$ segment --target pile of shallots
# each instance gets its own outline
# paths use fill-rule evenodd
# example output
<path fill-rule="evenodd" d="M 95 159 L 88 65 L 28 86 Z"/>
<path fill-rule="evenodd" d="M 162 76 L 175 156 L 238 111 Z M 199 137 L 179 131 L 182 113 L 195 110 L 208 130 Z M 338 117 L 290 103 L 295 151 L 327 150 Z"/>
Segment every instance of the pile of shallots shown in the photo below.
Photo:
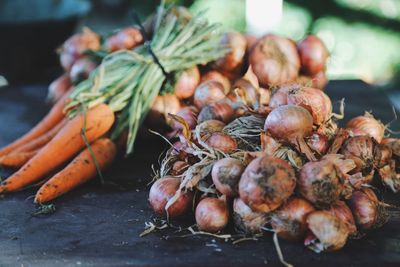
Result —
<path fill-rule="evenodd" d="M 317 36 L 309 36 L 298 44 L 280 36 L 268 35 L 259 39 L 249 36 L 245 37 L 238 33 L 227 33 L 223 42 L 232 49 L 225 57 L 207 67 L 200 74 L 197 68 L 189 70 L 181 78 L 176 86 L 175 95 L 160 96 L 149 115 L 149 121 L 156 121 L 157 116 L 162 116 L 170 131 L 166 134 L 172 143 L 163 160 L 149 194 L 150 205 L 157 214 L 170 218 L 179 217 L 193 209 L 198 229 L 205 232 L 216 233 L 224 230 L 230 223 L 239 234 L 256 235 L 267 229 L 273 231 L 283 240 L 304 241 L 304 245 L 316 252 L 337 250 L 343 247 L 348 239 L 383 224 L 385 220 L 384 204 L 380 202 L 371 184 L 378 176 L 383 185 L 396 192 L 400 189 L 400 140 L 385 137 L 385 126 L 370 114 L 356 117 L 349 121 L 345 128 L 339 128 L 337 123 L 344 115 L 333 113 L 331 100 L 322 89 L 326 82 L 325 75 L 328 51 Z M 176 109 L 165 110 L 173 101 L 180 103 Z M 184 101 L 172 100 L 176 97 Z"/>

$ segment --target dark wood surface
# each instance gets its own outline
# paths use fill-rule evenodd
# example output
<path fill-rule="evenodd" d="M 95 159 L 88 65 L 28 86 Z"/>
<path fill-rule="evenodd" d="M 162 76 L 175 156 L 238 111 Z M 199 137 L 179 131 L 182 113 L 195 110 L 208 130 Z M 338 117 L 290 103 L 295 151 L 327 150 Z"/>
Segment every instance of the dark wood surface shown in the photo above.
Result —
<path fill-rule="evenodd" d="M 153 215 L 147 204 L 147 192 L 151 174 L 151 164 L 157 161 L 158 153 L 164 148 L 164 144 L 156 139 L 142 139 L 137 142 L 133 158 L 121 159 L 105 174 L 106 179 L 119 184 L 119 186 L 102 186 L 96 180 L 55 201 L 57 211 L 52 215 L 37 217 L 30 215 L 36 209 L 32 198 L 36 189 L 31 189 L 15 194 L 4 196 L 0 199 L 0 266 L 250 266 L 281 266 L 270 235 L 266 235 L 262 240 L 241 243 L 237 245 L 210 237 L 199 236 L 182 238 L 183 234 L 168 230 L 142 237 L 138 235 L 143 231 L 145 222 L 150 220 Z M 393 209 L 389 222 L 382 228 L 369 232 L 362 240 L 350 240 L 344 249 L 336 253 L 316 254 L 303 247 L 301 243 L 280 242 L 286 260 L 297 266 L 400 266 L 400 213 Z M 48 108 L 43 102 L 47 87 L 39 85 L 0 89 L 0 146 L 9 142 L 26 131 L 45 114 Z M 392 107 L 385 95 L 360 82 L 332 82 L 329 86 L 328 93 L 335 102 L 344 97 L 346 98 L 346 118 L 361 114 L 366 110 L 371 110 L 386 123 L 393 119 Z M 399 204 L 398 196 L 386 191 L 383 195 L 388 203 Z M 2 169 L 0 173 L 3 178 L 11 172 Z M 173 223 L 191 224 L 190 219 Z M 395 129 L 400 129 L 398 121 L 391 126 Z"/>

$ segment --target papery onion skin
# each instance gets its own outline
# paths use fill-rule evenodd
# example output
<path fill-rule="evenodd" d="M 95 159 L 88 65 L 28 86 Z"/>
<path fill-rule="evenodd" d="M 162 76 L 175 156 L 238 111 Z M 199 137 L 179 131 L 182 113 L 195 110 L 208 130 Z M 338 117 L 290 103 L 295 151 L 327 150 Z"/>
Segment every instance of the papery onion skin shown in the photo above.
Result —
<path fill-rule="evenodd" d="M 291 40 L 286 38 L 274 35 L 266 35 L 258 40 L 254 46 L 249 57 L 249 62 L 261 85 L 266 86 L 282 84 L 295 80 L 298 75 L 300 68 L 300 60 L 295 43 Z"/>
<path fill-rule="evenodd" d="M 224 91 L 223 85 L 220 83 L 214 80 L 210 80 L 202 83 L 197 87 L 195 92 L 194 95 L 194 104 L 200 109 L 209 104 L 222 100 L 226 97 Z"/>
<path fill-rule="evenodd" d="M 380 143 L 384 137 L 385 127 L 381 122 L 377 120 L 370 114 L 366 113 L 366 114 L 362 116 L 358 116 L 352 119 L 347 123 L 346 128 L 352 130 L 356 129 L 361 131 L 369 135 L 375 139 L 378 143 Z"/>
<path fill-rule="evenodd" d="M 336 251 L 342 248 L 346 243 L 349 233 L 348 227 L 338 218 L 329 212 L 327 211 L 314 211 L 308 215 L 307 220 L 307 224 L 310 232 L 306 237 L 304 243 L 307 247 L 314 251 L 318 253 L 325 251 Z"/>
<path fill-rule="evenodd" d="M 205 121 L 200 123 L 196 126 L 196 130 L 198 128 L 200 132 L 201 135 L 210 134 L 217 132 L 222 132 L 224 128 L 227 125 L 223 122 L 218 120 L 207 120 Z"/>
<path fill-rule="evenodd" d="M 322 71 L 313 76 L 309 76 L 301 75 L 295 80 L 296 83 L 302 86 L 316 88 L 322 90 L 324 90 L 328 82 L 328 79 L 326 74 L 325 71 Z"/>
<path fill-rule="evenodd" d="M 247 53 L 250 53 L 252 49 L 257 42 L 258 39 L 257 36 L 250 34 L 244 34 L 245 40 L 246 38 L 247 48 Z"/>
<path fill-rule="evenodd" d="M 304 237 L 304 235 L 307 229 L 307 223 L 306 221 L 307 215 L 315 210 L 311 203 L 301 198 L 292 198 L 272 214 L 271 219 L 271 225 L 273 229 L 278 235 L 282 239 L 294 241 L 299 240 Z"/>
<path fill-rule="evenodd" d="M 379 206 L 379 201 L 374 191 L 368 188 L 362 188 L 362 189 L 354 191 L 352 196 L 348 203 L 349 206 L 352 211 L 357 225 L 360 229 L 364 230 L 368 230 L 376 226 L 379 216 L 378 210 Z"/>
<path fill-rule="evenodd" d="M 194 129 L 196 127 L 197 123 L 197 117 L 199 113 L 199 110 L 194 106 L 188 106 L 180 109 L 176 114 L 178 116 L 184 119 L 188 125 L 190 129 Z M 172 120 L 170 124 L 172 129 L 176 130 L 180 130 L 184 128 L 183 127 L 181 124 L 174 120 Z"/>
<path fill-rule="evenodd" d="M 220 102 L 215 102 L 207 105 L 203 107 L 199 114 L 198 118 L 198 122 L 200 123 L 209 120 L 219 120 L 225 123 L 228 123 L 232 121 L 235 117 L 235 111 L 231 105 L 226 101 L 218 101 Z"/>
<path fill-rule="evenodd" d="M 265 226 L 269 222 L 269 218 L 268 214 L 263 213 L 254 211 L 248 206 L 239 198 L 235 198 L 233 204 L 233 219 L 234 225 L 236 232 L 247 234 L 255 234 L 263 232 L 261 228 Z"/>
<path fill-rule="evenodd" d="M 212 179 L 215 186 L 218 191 L 223 194 L 229 197 L 234 197 L 238 195 L 238 184 L 245 167 L 242 161 L 234 158 L 223 158 L 214 163 L 211 173 Z"/>
<path fill-rule="evenodd" d="M 224 229 L 228 223 L 229 217 L 229 210 L 226 201 L 222 199 L 214 198 L 210 197 L 206 197 L 200 201 L 196 208 L 195 214 L 196 222 L 200 230 L 212 233 L 218 232 Z"/>
<path fill-rule="evenodd" d="M 227 154 L 232 153 L 237 150 L 237 144 L 235 140 L 230 136 L 226 134 L 218 132 L 215 132 L 210 135 L 205 141 L 206 144 L 211 147 L 222 152 Z"/>
<path fill-rule="evenodd" d="M 298 49 L 301 61 L 301 68 L 302 72 L 308 75 L 313 76 L 320 72 L 325 70 L 327 62 L 329 56 L 329 52 L 324 44 L 321 39 L 314 35 L 309 35 L 303 40 L 298 44 Z"/>
<path fill-rule="evenodd" d="M 320 155 L 324 155 L 328 151 L 330 143 L 329 145 L 329 142 L 328 137 L 327 137 L 324 135 L 316 133 L 314 133 L 307 139 L 307 143 L 313 151 L 317 152 Z"/>
<path fill-rule="evenodd" d="M 346 140 L 341 149 L 341 153 L 347 158 L 351 159 L 355 162 L 356 166 L 352 173 L 358 172 L 362 172 L 363 175 L 368 175 L 374 167 L 374 158 L 375 160 L 374 154 L 376 142 L 374 139 L 368 136 L 355 136 Z"/>
<path fill-rule="evenodd" d="M 202 75 L 200 83 L 203 83 L 207 81 L 213 80 L 222 84 L 223 85 L 224 93 L 226 94 L 230 91 L 231 87 L 231 84 L 229 79 L 223 74 L 222 73 L 215 70 L 211 70 Z"/>
<path fill-rule="evenodd" d="M 332 105 L 331 101 L 327 95 L 322 91 L 318 89 L 309 87 L 299 87 L 297 88 L 293 88 L 289 90 L 288 95 L 288 104 L 292 104 L 296 105 L 301 106 L 309 111 L 313 117 L 314 124 L 318 126 L 323 124 L 331 118 L 332 114 Z"/>
<path fill-rule="evenodd" d="M 269 156 L 265 156 L 252 160 L 243 173 L 239 183 L 239 193 L 242 200 L 255 211 L 264 212 L 269 212 L 275 210 L 291 196 L 296 185 L 296 178 L 293 168 L 285 161 L 281 159 Z"/>
<path fill-rule="evenodd" d="M 168 176 L 166 176 L 156 181 L 152 186 L 149 193 L 149 202 L 155 213 L 163 216 L 167 215 L 165 208 L 167 203 L 175 194 L 179 189 L 180 183 L 180 179 Z M 179 198 L 168 208 L 168 216 L 171 218 L 179 216 L 185 213 L 190 207 L 192 203 L 193 197 L 192 192 L 188 191 L 186 192 L 182 192 Z"/>
<path fill-rule="evenodd" d="M 219 59 L 215 63 L 215 67 L 219 70 L 226 72 L 234 72 L 240 70 L 244 60 L 245 52 L 246 54 L 247 43 L 246 39 L 241 33 L 235 32 L 229 32 L 225 33 L 221 41 L 221 45 L 227 46 L 230 50 L 225 56 Z"/>
<path fill-rule="evenodd" d="M 299 191 L 303 197 L 311 202 L 317 207 L 329 207 L 334 204 L 339 200 L 343 187 L 343 181 L 340 173 L 332 162 L 325 160 L 314 162 L 308 162 L 301 168 L 298 183 Z"/>
<path fill-rule="evenodd" d="M 142 35 L 139 29 L 132 27 L 128 27 L 119 31 L 113 35 L 108 38 L 107 39 L 105 43 L 105 49 L 110 50 L 108 51 L 112 52 L 125 49 L 128 50 L 132 49 L 143 43 L 144 40 Z"/>
<path fill-rule="evenodd" d="M 349 233 L 351 235 L 353 235 L 357 233 L 357 229 L 354 218 L 352 212 L 345 202 L 341 201 L 338 201 L 327 211 L 334 215 L 338 218 L 348 227 Z"/>
<path fill-rule="evenodd" d="M 290 87 L 286 86 L 279 89 L 274 92 L 273 93 L 269 102 L 269 107 L 272 109 L 274 109 L 280 106 L 283 106 L 288 104 L 287 102 L 287 98 Z"/>
<path fill-rule="evenodd" d="M 226 96 L 233 102 L 238 102 L 243 103 L 250 107 L 254 108 L 258 106 L 259 104 L 259 99 L 260 97 L 258 89 L 253 86 L 250 82 L 244 79 L 238 79 L 234 84 L 232 89 L 234 89 Z"/>
<path fill-rule="evenodd" d="M 183 72 L 182 73 L 178 79 L 174 87 L 174 94 L 180 99 L 187 99 L 193 96 L 198 85 L 199 85 L 200 81 L 200 74 L 199 70 L 197 66 L 193 66 L 193 67 Z"/>

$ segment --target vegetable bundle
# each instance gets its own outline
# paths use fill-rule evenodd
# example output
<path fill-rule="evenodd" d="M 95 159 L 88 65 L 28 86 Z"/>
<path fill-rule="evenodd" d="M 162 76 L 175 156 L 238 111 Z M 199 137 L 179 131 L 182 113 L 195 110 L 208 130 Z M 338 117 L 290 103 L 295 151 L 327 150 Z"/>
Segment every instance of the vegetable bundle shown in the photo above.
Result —
<path fill-rule="evenodd" d="M 141 28 L 128 27 L 106 36 L 101 36 L 88 29 L 69 38 L 60 49 L 60 62 L 66 72 L 49 86 L 48 100 L 55 103 L 48 115 L 25 135 L 0 150 L 0 165 L 19 169 L 0 184 L 0 193 L 14 192 L 38 183 L 41 185 L 34 202 L 41 203 L 48 202 L 96 176 L 109 166 L 115 157 L 117 149 L 132 152 L 134 142 L 138 129 L 152 106 L 156 106 L 160 99 L 171 99 L 179 106 L 178 96 L 183 99 L 192 96 L 186 91 L 179 93 L 179 86 L 188 86 L 188 76 L 198 75 L 197 64 L 206 64 L 219 58 L 227 52 L 227 48 L 220 44 L 221 36 L 218 32 L 218 25 L 208 23 L 203 13 L 193 16 L 185 8 L 160 5 L 155 15 L 150 17 Z M 199 82 L 191 84 L 193 92 Z M 177 95 L 171 94 L 176 86 Z"/>
<path fill-rule="evenodd" d="M 240 236 L 259 236 L 265 231 L 273 231 L 276 236 L 286 240 L 303 241 L 305 246 L 316 252 L 340 250 L 348 239 L 382 225 L 387 219 L 386 204 L 380 201 L 371 183 L 384 185 L 394 192 L 400 191 L 399 157 L 398 150 L 399 140 L 385 137 L 386 126 L 368 113 L 354 118 L 343 128 L 338 127 L 338 121 L 343 118 L 343 102 L 340 108 L 340 114 L 333 113 L 332 101 L 320 88 L 318 77 L 323 77 L 329 53 L 317 36 L 309 36 L 296 45 L 293 41 L 276 35 L 268 35 L 255 40 L 251 36 L 244 37 L 237 33 L 230 33 L 225 36 L 230 52 L 209 67 L 213 70 L 202 75 L 202 82 L 195 90 L 193 100 L 175 115 L 170 115 L 173 132 L 167 134 L 171 138 L 171 147 L 166 153 L 149 193 L 149 202 L 155 213 L 166 218 L 175 218 L 193 211 L 199 233 L 207 232 L 217 234 L 231 225 Z M 231 83 L 225 81 L 228 76 Z M 302 75 L 307 75 L 306 82 Z"/>

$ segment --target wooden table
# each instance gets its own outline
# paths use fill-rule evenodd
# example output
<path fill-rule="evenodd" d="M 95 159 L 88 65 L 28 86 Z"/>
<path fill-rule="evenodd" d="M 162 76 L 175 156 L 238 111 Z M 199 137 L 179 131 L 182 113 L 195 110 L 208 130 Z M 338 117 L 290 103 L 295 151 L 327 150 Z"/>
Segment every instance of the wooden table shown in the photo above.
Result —
<path fill-rule="evenodd" d="M 38 217 L 30 215 L 36 208 L 32 199 L 35 189 L 5 196 L 0 201 L 0 266 L 236 266 L 281 266 L 270 235 L 258 241 L 244 242 L 237 245 L 210 237 L 199 236 L 180 238 L 183 233 L 175 233 L 170 230 L 154 233 L 142 238 L 138 235 L 143 231 L 145 222 L 150 220 L 153 215 L 147 204 L 147 184 L 150 180 L 151 164 L 156 162 L 158 154 L 165 146 L 162 142 L 151 140 L 140 140 L 137 144 L 134 157 L 120 160 L 104 176 L 120 186 L 102 186 L 96 181 L 82 187 L 54 202 L 58 211 L 51 215 Z M 316 254 L 305 248 L 299 243 L 280 242 L 286 260 L 297 266 L 400 266 L 400 217 L 398 212 L 392 211 L 392 218 L 383 228 L 372 231 L 361 240 L 350 240 L 344 249 L 336 253 Z M 0 89 L 0 146 L 9 142 L 26 131 L 45 114 L 48 108 L 43 103 L 47 87 L 38 85 Z M 376 92 L 369 86 L 357 81 L 331 82 L 327 91 L 335 103 L 342 97 L 346 97 L 346 118 L 361 114 L 366 110 L 372 110 L 384 123 L 393 119 L 391 104 L 383 93 Z M 399 196 L 387 192 L 383 195 L 388 203 L 399 204 Z M 397 121 L 392 127 L 398 130 L 400 125 Z M 3 169 L 2 176 L 10 173 Z M 192 223 L 186 220 L 184 224 Z"/>

